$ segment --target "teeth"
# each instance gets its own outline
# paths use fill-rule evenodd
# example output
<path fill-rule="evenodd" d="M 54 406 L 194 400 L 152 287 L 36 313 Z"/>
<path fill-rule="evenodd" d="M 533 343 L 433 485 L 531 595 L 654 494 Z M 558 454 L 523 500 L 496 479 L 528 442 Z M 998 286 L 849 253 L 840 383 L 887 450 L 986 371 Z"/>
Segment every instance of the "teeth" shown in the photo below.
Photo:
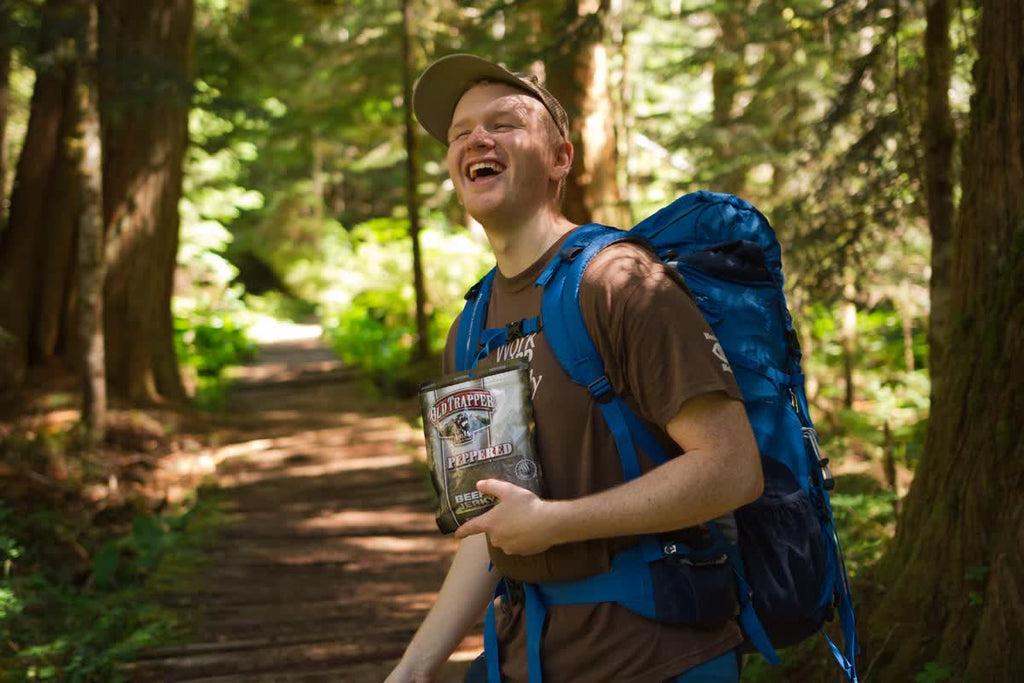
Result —
<path fill-rule="evenodd" d="M 495 174 L 499 173 L 503 171 L 503 167 L 498 164 L 490 162 L 480 162 L 472 164 L 469 168 L 469 176 L 471 180 L 475 180 L 482 169 L 488 169 L 494 171 Z"/>

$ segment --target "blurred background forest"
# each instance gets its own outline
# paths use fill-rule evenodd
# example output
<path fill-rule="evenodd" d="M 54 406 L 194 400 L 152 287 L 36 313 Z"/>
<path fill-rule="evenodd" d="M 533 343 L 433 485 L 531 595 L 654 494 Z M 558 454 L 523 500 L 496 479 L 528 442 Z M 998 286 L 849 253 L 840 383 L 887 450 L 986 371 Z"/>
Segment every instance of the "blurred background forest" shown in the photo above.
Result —
<path fill-rule="evenodd" d="M 366 396 L 407 396 L 438 370 L 437 357 L 466 290 L 491 264 L 485 239 L 454 198 L 441 146 L 419 129 L 406 106 L 414 79 L 434 57 L 468 51 L 541 75 L 569 112 L 577 158 L 565 198 L 568 217 L 628 227 L 686 191 L 705 189 L 739 194 L 764 212 L 779 234 L 791 308 L 803 349 L 812 413 L 841 482 L 832 499 L 855 586 L 872 610 L 861 614 L 875 679 L 886 681 L 999 680 L 1021 658 L 1020 463 L 1020 438 L 1022 193 L 1020 166 L 997 161 L 1021 149 L 1022 19 L 1016 0 L 483 0 L 0 0 L 0 378 L 4 426 L 0 438 L 0 661 L 35 662 L 30 678 L 59 678 L 85 660 L 114 661 L 101 644 L 84 656 L 72 637 L 41 624 L 25 635 L 26 594 L 42 591 L 65 606 L 104 584 L 126 543 L 146 562 L 195 502 L 186 494 L 173 514 L 141 505 L 134 526 L 114 549 L 88 516 L 67 534 L 82 534 L 77 573 L 48 571 L 37 531 L 61 525 L 21 513 L 40 499 L 38 478 L 82 490 L 110 473 L 85 455 L 106 441 L 141 432 L 149 411 L 175 405 L 216 412 L 228 401 L 229 367 L 247 361 L 280 321 L 319 323 L 332 350 L 364 374 Z M 979 351 L 965 376 L 943 353 L 955 335 L 965 354 Z M 25 420 L 57 407 L 73 416 L 55 424 Z M 972 120 L 971 97 L 993 82 L 995 88 Z M 918 467 L 936 477 L 905 499 Z M 893 545 L 898 519 L 913 530 Z M 975 439 L 975 422 L 994 427 Z"/>

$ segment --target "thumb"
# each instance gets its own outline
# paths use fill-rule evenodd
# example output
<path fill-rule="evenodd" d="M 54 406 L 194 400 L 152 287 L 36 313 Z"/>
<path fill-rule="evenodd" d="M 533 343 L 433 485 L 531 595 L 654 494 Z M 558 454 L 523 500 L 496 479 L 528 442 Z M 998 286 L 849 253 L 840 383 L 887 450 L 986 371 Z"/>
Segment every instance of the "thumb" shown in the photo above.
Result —
<path fill-rule="evenodd" d="M 476 486 L 477 490 L 484 494 L 497 498 L 499 501 L 506 496 L 513 490 L 517 488 L 514 484 L 498 479 L 485 479 L 477 482 Z"/>

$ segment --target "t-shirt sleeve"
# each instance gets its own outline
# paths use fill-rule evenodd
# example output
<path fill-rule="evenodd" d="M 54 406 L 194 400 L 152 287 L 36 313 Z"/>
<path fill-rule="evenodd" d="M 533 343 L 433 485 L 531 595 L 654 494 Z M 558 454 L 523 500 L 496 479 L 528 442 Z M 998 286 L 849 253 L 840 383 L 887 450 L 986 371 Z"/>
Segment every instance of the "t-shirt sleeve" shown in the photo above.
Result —
<path fill-rule="evenodd" d="M 608 377 L 618 394 L 634 401 L 642 416 L 663 427 L 676 416 L 686 401 L 701 394 L 720 392 L 737 399 L 742 398 L 731 370 L 714 335 L 681 277 L 656 259 L 647 249 L 633 243 L 617 243 L 599 253 L 587 267 L 580 290 L 580 303 L 585 323 L 605 364 Z"/>

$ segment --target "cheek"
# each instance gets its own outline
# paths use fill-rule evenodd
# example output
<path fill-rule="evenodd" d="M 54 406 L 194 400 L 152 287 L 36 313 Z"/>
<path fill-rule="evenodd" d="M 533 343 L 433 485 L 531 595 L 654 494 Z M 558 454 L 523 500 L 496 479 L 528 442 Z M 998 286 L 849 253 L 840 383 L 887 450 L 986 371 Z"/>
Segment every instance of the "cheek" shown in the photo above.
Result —
<path fill-rule="evenodd" d="M 453 181 L 457 180 L 458 176 L 460 175 L 457 162 L 453 153 L 450 150 L 446 158 L 446 163 L 447 169 Z"/>

